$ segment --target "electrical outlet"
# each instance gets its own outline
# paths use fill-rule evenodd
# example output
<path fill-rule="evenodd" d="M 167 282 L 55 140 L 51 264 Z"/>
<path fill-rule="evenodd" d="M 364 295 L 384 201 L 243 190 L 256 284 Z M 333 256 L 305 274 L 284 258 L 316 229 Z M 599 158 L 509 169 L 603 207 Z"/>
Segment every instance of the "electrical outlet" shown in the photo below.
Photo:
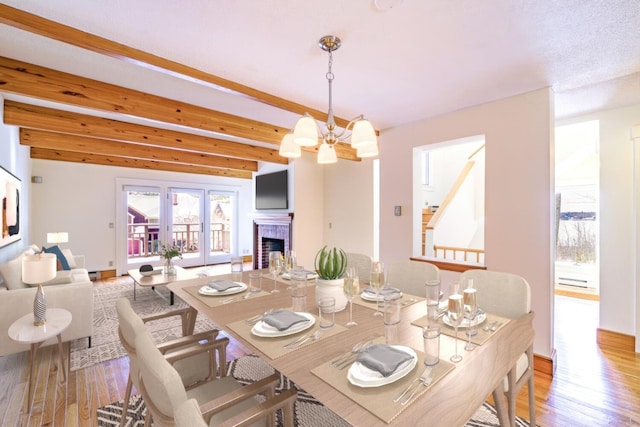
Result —
<path fill-rule="evenodd" d="M 114 227 L 114 223 L 112 222 L 110 222 L 108 226 L 109 226 L 110 229 L 113 229 Z"/>
<path fill-rule="evenodd" d="M 110 267 L 113 267 L 114 263 L 113 261 L 109 261 L 108 264 Z"/>

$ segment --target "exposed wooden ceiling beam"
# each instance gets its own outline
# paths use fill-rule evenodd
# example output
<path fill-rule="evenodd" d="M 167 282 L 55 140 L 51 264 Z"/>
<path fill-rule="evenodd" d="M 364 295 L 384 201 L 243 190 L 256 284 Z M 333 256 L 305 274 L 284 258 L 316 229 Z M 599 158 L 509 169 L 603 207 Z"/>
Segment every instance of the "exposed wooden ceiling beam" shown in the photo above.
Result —
<path fill-rule="evenodd" d="M 4 122 L 11 125 L 62 133 L 81 135 L 90 137 L 153 145 L 173 149 L 194 151 L 198 152 L 231 157 L 282 164 L 287 164 L 289 160 L 278 155 L 278 151 L 273 149 L 201 136 L 180 132 L 124 122 L 82 114 L 6 100 L 4 104 Z"/>
<path fill-rule="evenodd" d="M 3 91 L 11 93 L 113 113 L 117 113 L 169 123 L 279 145 L 282 137 L 289 130 L 277 126 L 197 106 L 86 78 L 3 57 L 0 60 L 0 82 Z"/>
<path fill-rule="evenodd" d="M 73 75 L 0 56 L 0 86 L 3 91 L 31 97 L 114 113 L 125 114 L 172 124 L 190 127 L 279 145 L 283 135 L 287 133 L 287 129 L 177 101 Z M 340 143 L 335 146 L 338 157 L 349 160 L 358 160 L 355 150 L 348 144 Z M 307 151 L 317 151 L 317 147 L 302 147 Z"/>
<path fill-rule="evenodd" d="M 118 157 L 114 157 L 92 154 L 69 152 L 58 150 L 53 150 L 31 147 L 31 159 L 38 159 L 102 165 L 123 167 L 177 172 L 237 178 L 248 179 L 252 178 L 251 172 L 214 168 L 209 167 L 178 164 Z"/>
<path fill-rule="evenodd" d="M 200 166 L 215 167 L 256 172 L 258 168 L 257 162 L 253 161 L 193 152 L 176 150 L 140 144 L 133 144 L 117 141 L 108 140 L 22 128 L 20 132 L 20 143 L 27 146 L 65 151 L 140 159 Z"/>
<path fill-rule="evenodd" d="M 253 100 L 285 110 L 300 114 L 309 113 L 319 120 L 328 121 L 327 113 L 308 107 L 202 71 L 98 36 L 77 29 L 6 5 L 0 5 L 0 22 L 13 27 L 59 41 L 97 53 L 138 65 L 146 68 L 228 92 L 239 94 Z M 342 127 L 347 126 L 348 120 L 335 117 L 336 123 Z"/>

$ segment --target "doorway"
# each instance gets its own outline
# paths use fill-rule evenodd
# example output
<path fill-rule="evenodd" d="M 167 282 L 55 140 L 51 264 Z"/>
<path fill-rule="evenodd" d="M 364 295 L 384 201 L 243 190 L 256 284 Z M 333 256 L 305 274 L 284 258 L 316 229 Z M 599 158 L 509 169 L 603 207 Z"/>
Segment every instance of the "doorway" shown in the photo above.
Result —
<path fill-rule="evenodd" d="M 599 121 L 589 121 L 556 127 L 555 136 L 556 242 L 555 285 L 556 293 L 593 299 L 597 299 L 599 295 L 599 269 L 598 258 L 599 236 L 599 158 L 598 154 L 599 136 Z"/>

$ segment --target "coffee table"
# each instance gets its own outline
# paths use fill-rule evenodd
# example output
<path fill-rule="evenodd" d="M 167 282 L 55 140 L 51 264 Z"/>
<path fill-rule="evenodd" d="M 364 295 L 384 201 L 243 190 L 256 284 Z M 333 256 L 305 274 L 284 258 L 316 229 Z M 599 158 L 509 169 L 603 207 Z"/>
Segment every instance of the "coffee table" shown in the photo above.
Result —
<path fill-rule="evenodd" d="M 181 267 L 175 266 L 176 273 L 173 275 L 168 275 L 163 272 L 147 276 L 143 276 L 138 269 L 132 269 L 128 271 L 129 276 L 134 280 L 134 301 L 136 298 L 136 286 L 149 287 L 160 297 L 170 305 L 174 305 L 174 294 L 171 290 L 169 298 L 168 298 L 157 291 L 156 287 L 170 284 L 170 283 L 193 279 L 199 277 Z"/>
<path fill-rule="evenodd" d="M 9 337 L 14 341 L 26 344 L 30 344 L 30 362 L 29 375 L 28 398 L 27 402 L 28 412 L 30 412 L 33 399 L 33 380 L 36 354 L 41 344 L 53 337 L 57 338 L 59 357 L 59 364 L 58 368 L 61 373 L 63 384 L 66 380 L 66 370 L 64 360 L 61 335 L 69 326 L 72 320 L 72 315 L 69 311 L 59 308 L 50 308 L 46 310 L 46 324 L 39 326 L 35 326 L 33 313 L 26 314 L 12 323 L 8 330 Z"/>

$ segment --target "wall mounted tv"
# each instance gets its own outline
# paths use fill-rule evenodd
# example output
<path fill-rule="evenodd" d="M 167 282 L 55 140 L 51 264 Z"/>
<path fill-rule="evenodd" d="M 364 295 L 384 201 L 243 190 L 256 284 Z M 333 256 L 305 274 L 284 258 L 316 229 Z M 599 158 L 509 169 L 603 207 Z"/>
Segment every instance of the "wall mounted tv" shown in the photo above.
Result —
<path fill-rule="evenodd" d="M 288 170 L 281 171 L 262 175 L 257 175 L 255 179 L 255 210 L 281 209 L 288 209 Z"/>

